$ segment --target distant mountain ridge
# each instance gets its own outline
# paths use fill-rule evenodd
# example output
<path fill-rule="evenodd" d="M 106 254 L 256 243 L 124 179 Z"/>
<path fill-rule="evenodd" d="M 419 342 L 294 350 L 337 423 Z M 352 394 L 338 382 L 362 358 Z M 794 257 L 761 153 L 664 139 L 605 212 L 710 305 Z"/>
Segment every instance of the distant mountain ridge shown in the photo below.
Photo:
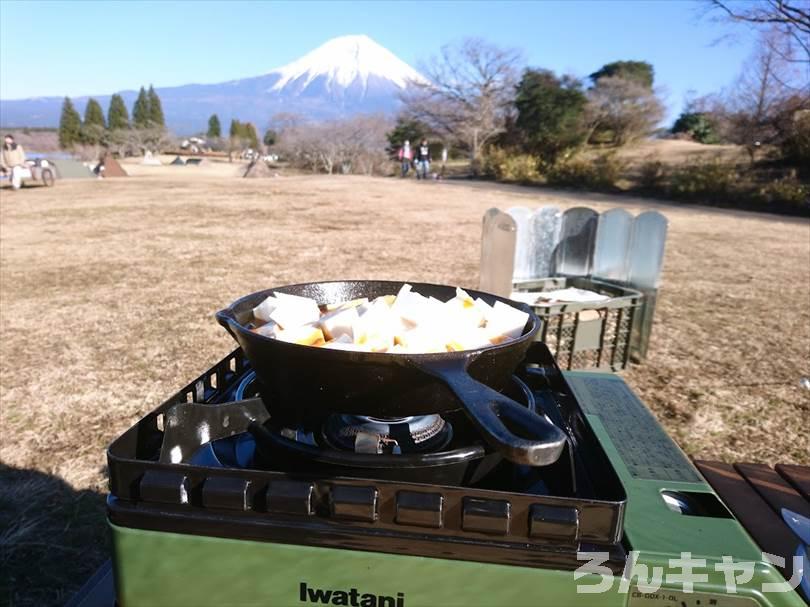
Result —
<path fill-rule="evenodd" d="M 232 118 L 252 122 L 262 130 L 275 113 L 288 112 L 319 120 L 372 112 L 394 113 L 399 105 L 399 94 L 413 82 L 425 81 L 424 76 L 366 35 L 350 35 L 333 38 L 295 61 L 260 76 L 212 84 L 192 84 L 156 89 L 161 99 L 168 127 L 179 135 L 205 130 L 209 116 L 217 113 L 225 129 Z M 28 99 L 0 100 L 0 126 L 50 127 L 58 125 L 63 97 L 38 97 Z M 120 91 L 130 111 L 137 95 L 135 90 Z M 72 98 L 81 113 L 90 95 Z M 111 95 L 93 95 L 106 111 Z"/>

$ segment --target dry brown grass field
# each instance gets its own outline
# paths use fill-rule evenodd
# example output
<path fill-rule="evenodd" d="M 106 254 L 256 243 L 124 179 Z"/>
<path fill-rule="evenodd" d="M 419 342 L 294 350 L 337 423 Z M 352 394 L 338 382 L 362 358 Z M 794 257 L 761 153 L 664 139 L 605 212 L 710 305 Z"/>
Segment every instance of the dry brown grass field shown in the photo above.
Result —
<path fill-rule="evenodd" d="M 467 182 L 419 182 L 394 179 L 295 175 L 253 180 L 234 178 L 242 166 L 210 162 L 200 167 L 146 167 L 127 163 L 131 178 L 60 182 L 53 188 L 0 189 L 0 550 L 0 603 L 37 605 L 61 603 L 107 555 L 103 518 L 106 445 L 131 424 L 234 347 L 231 338 L 213 321 L 213 313 L 240 295 L 274 285 L 304 281 L 349 278 L 408 279 L 476 287 L 478 276 L 480 224 L 483 211 L 493 206 L 586 205 L 601 210 L 620 205 L 636 212 L 653 207 L 668 215 L 670 228 L 661 293 L 649 359 L 625 372 L 624 377 L 686 451 L 695 457 L 810 464 L 810 390 L 800 387 L 800 378 L 810 376 L 810 221 L 656 203 L 626 197 L 580 194 Z"/>

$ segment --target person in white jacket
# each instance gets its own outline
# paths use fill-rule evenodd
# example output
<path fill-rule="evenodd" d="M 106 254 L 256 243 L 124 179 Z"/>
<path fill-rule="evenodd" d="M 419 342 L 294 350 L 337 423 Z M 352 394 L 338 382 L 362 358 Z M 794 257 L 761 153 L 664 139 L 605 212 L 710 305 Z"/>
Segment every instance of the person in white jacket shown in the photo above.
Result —
<path fill-rule="evenodd" d="M 23 147 L 16 143 L 13 135 L 7 134 L 4 139 L 4 143 L 0 155 L 0 170 L 5 174 L 9 175 L 13 189 L 19 189 L 22 184 L 22 178 L 31 178 L 31 170 L 25 165 L 26 159 Z"/>

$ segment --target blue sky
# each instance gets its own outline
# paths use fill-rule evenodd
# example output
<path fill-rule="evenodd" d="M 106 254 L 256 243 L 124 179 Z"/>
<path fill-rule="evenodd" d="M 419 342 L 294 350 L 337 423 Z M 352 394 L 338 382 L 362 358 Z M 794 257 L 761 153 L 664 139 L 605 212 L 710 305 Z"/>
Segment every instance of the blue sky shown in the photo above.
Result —
<path fill-rule="evenodd" d="M 181 2 L 134 0 L 126 2 L 27 2 L 0 0 L 0 97 L 7 99 L 48 95 L 54 96 L 109 93 L 150 83 L 159 86 L 215 82 L 263 74 L 302 55 L 333 36 L 365 33 L 415 67 L 446 43 L 468 36 L 481 36 L 497 44 L 522 48 L 527 64 L 585 77 L 607 62 L 622 59 L 646 60 L 653 64 L 672 117 L 679 109 L 688 90 L 703 94 L 723 88 L 733 80 L 751 49 L 753 34 L 742 28 L 732 28 L 699 16 L 704 5 L 693 0 L 528 2 L 312 2 L 210 1 Z"/>

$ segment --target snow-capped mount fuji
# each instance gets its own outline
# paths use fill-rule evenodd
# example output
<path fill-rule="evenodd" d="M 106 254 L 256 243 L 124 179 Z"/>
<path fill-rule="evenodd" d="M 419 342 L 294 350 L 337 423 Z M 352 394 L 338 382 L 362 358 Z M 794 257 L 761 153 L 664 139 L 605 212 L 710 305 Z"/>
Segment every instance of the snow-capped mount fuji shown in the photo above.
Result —
<path fill-rule="evenodd" d="M 273 71 L 268 75 L 278 75 L 278 79 L 267 92 L 298 96 L 316 96 L 327 95 L 342 98 L 349 96 L 359 98 L 399 92 L 413 83 L 425 82 L 424 76 L 366 35 L 349 35 L 332 39 L 299 59 Z"/>
<path fill-rule="evenodd" d="M 422 75 L 387 49 L 365 35 L 347 35 L 332 39 L 294 61 L 260 76 L 212 84 L 192 84 L 174 87 L 160 87 L 156 89 L 161 99 L 168 127 L 179 135 L 205 131 L 209 115 L 216 113 L 226 128 L 232 118 L 252 122 L 260 129 L 264 129 L 274 114 L 282 112 L 296 114 L 308 119 L 321 120 L 375 112 L 391 114 L 398 110 L 400 93 L 416 82 L 427 82 Z M 7 127 L 19 126 L 46 127 L 58 126 L 62 97 L 41 97 L 16 100 L 0 100 L 0 125 Z M 120 92 L 131 111 L 137 90 Z M 88 97 L 73 98 L 78 110 L 83 113 Z M 106 110 L 111 95 L 93 95 Z"/>

